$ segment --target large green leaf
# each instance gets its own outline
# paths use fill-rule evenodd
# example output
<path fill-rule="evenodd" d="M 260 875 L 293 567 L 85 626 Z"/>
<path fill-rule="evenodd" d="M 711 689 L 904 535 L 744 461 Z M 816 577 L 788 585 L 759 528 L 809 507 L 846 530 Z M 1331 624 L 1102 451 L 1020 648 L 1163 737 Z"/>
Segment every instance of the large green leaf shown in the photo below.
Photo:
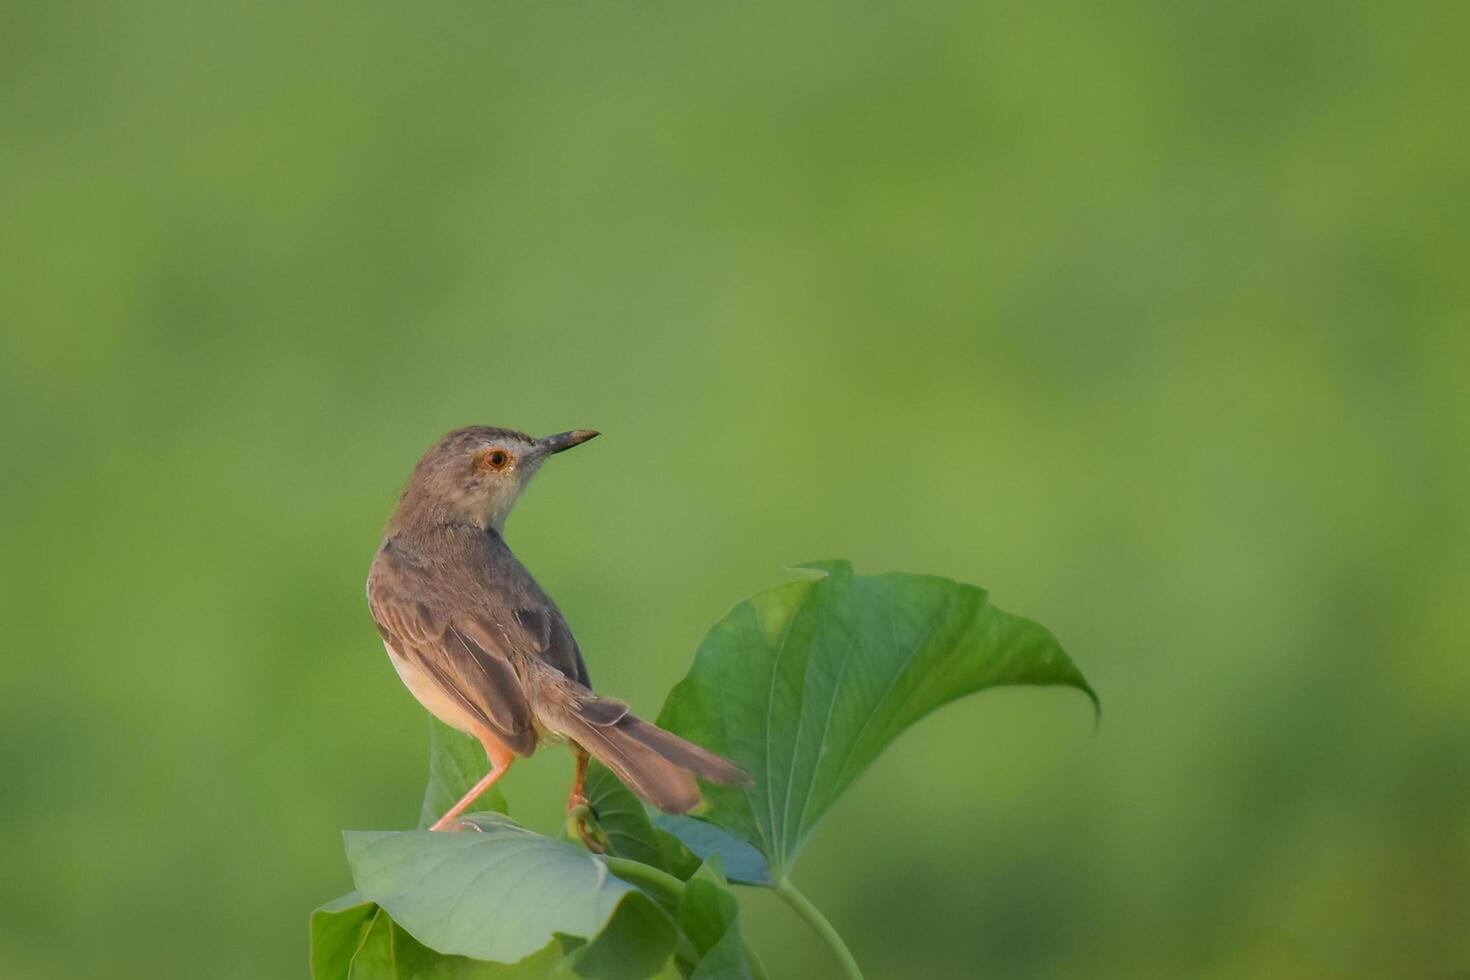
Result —
<path fill-rule="evenodd" d="M 414 939 L 439 952 L 501 963 L 514 963 L 539 951 L 559 936 L 591 941 L 601 935 L 616 912 L 632 904 L 648 908 L 628 909 L 628 932 L 637 938 L 624 944 L 642 951 L 635 970 L 614 973 L 599 964 L 627 954 L 590 958 L 589 970 L 577 969 L 584 976 L 646 976 L 655 972 L 672 950 L 675 932 L 665 916 L 642 892 L 610 873 L 606 865 L 581 847 L 527 831 L 500 814 L 486 813 L 468 817 L 480 830 L 452 833 L 408 832 L 349 832 L 344 835 L 354 882 L 363 897 L 382 906 Z"/>
<path fill-rule="evenodd" d="M 813 828 L 841 794 L 896 736 L 928 712 L 961 696 L 1003 684 L 1068 685 L 1097 698 L 1053 636 L 1038 624 L 991 607 L 986 591 L 944 578 L 896 573 L 857 577 L 847 562 L 833 561 L 803 566 L 803 578 L 764 591 L 739 604 L 705 637 L 689 675 L 670 693 L 658 723 L 746 766 L 755 779 L 749 787 L 706 786 L 707 807 L 701 818 L 749 842 L 765 856 L 776 879 L 786 876 Z"/>
<path fill-rule="evenodd" d="M 489 764 L 482 746 L 478 740 L 447 725 L 430 714 L 429 718 L 430 740 L 429 777 L 421 809 L 419 828 L 427 828 L 463 797 L 489 770 Z M 507 812 L 506 802 L 498 784 L 478 796 L 470 809 L 477 811 Z"/>

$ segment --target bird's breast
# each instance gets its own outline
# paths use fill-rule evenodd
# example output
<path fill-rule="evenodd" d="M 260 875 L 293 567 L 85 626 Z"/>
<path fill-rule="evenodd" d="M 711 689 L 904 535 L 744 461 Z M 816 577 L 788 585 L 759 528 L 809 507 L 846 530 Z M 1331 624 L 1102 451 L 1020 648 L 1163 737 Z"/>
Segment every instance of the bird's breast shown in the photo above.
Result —
<path fill-rule="evenodd" d="M 389 658 L 403 683 L 423 706 L 442 722 L 460 731 L 479 737 L 479 727 L 466 708 L 443 690 L 422 668 L 395 652 L 391 645 L 384 643 Z"/>

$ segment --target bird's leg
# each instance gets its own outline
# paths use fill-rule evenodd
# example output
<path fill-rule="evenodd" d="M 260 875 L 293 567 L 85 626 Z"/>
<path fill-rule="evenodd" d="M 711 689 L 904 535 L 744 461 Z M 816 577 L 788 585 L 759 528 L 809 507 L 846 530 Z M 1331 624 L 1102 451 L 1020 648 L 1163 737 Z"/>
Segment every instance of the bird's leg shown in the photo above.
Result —
<path fill-rule="evenodd" d="M 587 801 L 584 794 L 586 774 L 589 762 L 589 754 L 579 745 L 575 742 L 569 742 L 575 765 L 575 772 L 573 785 L 568 798 L 567 807 L 568 813 L 578 805 L 586 805 Z"/>
<path fill-rule="evenodd" d="M 486 747 L 491 766 L 490 771 L 465 794 L 457 803 L 429 828 L 432 831 L 443 831 L 450 825 L 483 793 L 500 779 L 508 770 L 515 756 L 499 746 L 493 747 L 487 743 Z"/>
<path fill-rule="evenodd" d="M 568 825 L 571 834 L 582 841 L 587 848 L 595 853 L 606 853 L 608 846 L 607 835 L 597 823 L 596 815 L 585 796 L 585 780 L 589 759 L 588 753 L 575 742 L 569 742 L 574 759 L 575 767 L 574 782 L 567 801 Z"/>

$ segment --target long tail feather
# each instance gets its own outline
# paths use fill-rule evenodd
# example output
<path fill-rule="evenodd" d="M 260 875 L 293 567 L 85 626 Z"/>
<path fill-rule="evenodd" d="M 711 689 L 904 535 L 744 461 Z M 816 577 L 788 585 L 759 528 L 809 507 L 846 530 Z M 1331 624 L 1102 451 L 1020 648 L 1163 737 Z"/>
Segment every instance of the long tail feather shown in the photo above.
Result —
<path fill-rule="evenodd" d="M 578 743 L 645 801 L 668 813 L 685 813 L 699 803 L 701 797 L 696 777 L 718 784 L 749 784 L 750 776 L 738 765 L 689 741 L 634 716 L 622 702 L 608 698 L 600 698 L 580 688 L 581 696 L 567 703 L 550 718 L 551 727 Z"/>
<path fill-rule="evenodd" d="M 629 714 L 618 723 L 618 727 L 634 739 L 676 765 L 709 782 L 728 785 L 743 785 L 751 782 L 748 773 L 738 765 L 696 744 Z"/>
<path fill-rule="evenodd" d="M 700 803 L 701 795 L 694 776 L 643 746 L 633 742 L 621 730 L 589 726 L 572 735 L 592 756 L 612 770 L 624 784 L 640 797 L 665 812 L 684 813 Z"/>

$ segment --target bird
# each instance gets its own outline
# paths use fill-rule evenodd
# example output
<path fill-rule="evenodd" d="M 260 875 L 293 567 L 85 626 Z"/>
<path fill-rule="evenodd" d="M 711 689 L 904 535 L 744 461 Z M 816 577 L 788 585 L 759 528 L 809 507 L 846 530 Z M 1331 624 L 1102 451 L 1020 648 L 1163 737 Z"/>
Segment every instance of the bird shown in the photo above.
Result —
<path fill-rule="evenodd" d="M 569 815 L 586 804 L 585 785 L 589 754 L 608 768 L 636 795 L 664 812 L 679 814 L 692 810 L 703 798 L 696 779 L 727 785 L 749 784 L 747 771 L 729 760 L 633 715 L 625 702 L 593 692 L 583 655 L 562 613 L 504 541 L 504 525 L 518 498 L 548 458 L 595 438 L 598 431 L 582 429 L 536 438 L 514 429 L 478 425 L 455 429 L 437 440 L 419 459 L 393 511 L 371 565 L 366 590 L 371 615 L 398 676 L 421 705 L 446 724 L 479 739 L 490 765 L 484 777 L 428 829 L 453 830 L 468 805 L 505 775 L 517 758 L 531 755 L 544 741 L 566 741 L 576 766 L 567 805 Z"/>

